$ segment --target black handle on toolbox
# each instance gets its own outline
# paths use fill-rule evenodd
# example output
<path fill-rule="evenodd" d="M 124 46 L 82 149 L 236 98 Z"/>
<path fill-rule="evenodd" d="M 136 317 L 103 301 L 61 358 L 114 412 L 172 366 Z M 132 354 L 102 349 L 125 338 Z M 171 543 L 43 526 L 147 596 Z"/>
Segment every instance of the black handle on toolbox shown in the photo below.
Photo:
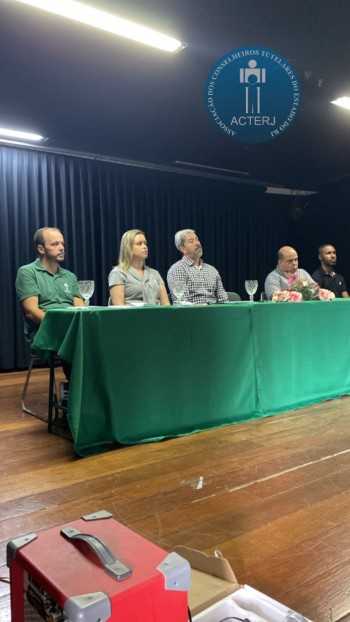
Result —
<path fill-rule="evenodd" d="M 123 580 L 131 576 L 132 570 L 119 560 L 115 556 L 111 550 L 102 540 L 91 534 L 86 534 L 71 526 L 62 529 L 60 533 L 69 540 L 81 540 L 88 544 L 88 545 L 97 556 L 103 565 L 106 572 L 119 581 Z"/>

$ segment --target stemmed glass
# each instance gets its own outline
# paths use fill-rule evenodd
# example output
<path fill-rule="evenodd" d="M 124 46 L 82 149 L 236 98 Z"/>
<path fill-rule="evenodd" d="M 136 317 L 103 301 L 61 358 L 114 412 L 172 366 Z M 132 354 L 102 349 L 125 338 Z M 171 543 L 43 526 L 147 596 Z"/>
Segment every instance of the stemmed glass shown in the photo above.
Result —
<path fill-rule="evenodd" d="M 95 285 L 93 280 L 83 280 L 78 282 L 80 292 L 83 297 L 85 302 L 85 306 L 88 307 L 89 305 L 89 301 L 92 296 L 94 292 L 94 287 Z"/>
<path fill-rule="evenodd" d="M 182 281 L 174 281 L 172 285 L 172 290 L 176 298 L 176 304 L 180 304 L 181 299 L 186 289 L 186 283 Z"/>
<path fill-rule="evenodd" d="M 256 280 L 245 280 L 245 287 L 247 294 L 248 292 L 250 302 L 253 302 L 254 300 L 254 294 L 256 293 L 258 286 L 258 281 Z"/>

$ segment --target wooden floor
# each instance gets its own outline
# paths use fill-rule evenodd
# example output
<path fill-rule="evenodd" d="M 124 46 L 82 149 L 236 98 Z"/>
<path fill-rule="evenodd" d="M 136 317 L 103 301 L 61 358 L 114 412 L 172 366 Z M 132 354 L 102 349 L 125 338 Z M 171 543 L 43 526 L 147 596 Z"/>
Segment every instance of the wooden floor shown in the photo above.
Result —
<path fill-rule="evenodd" d="M 47 434 L 45 424 L 21 411 L 20 396 L 25 374 L 17 372 L 10 374 L 0 374 L 0 418 L 1 472 L 0 497 L 0 621 L 7 622 L 11 619 L 6 547 L 7 541 L 22 534 L 39 531 L 101 509 L 107 509 L 120 521 L 167 550 L 179 544 L 209 552 L 219 549 L 230 562 L 240 583 L 247 583 L 302 613 L 315 622 L 350 621 L 350 398 L 342 398 L 294 412 L 153 444 L 125 447 L 95 457 L 80 459 L 74 455 L 71 440 Z M 32 385 L 44 412 L 47 372 L 39 370 L 33 373 Z"/>

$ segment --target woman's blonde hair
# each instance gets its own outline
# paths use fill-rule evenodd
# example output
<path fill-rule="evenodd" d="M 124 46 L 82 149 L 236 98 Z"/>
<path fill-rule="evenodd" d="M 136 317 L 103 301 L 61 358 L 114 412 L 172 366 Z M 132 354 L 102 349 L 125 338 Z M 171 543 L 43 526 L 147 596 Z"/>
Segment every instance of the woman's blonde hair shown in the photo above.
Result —
<path fill-rule="evenodd" d="M 137 229 L 133 229 L 125 232 L 121 238 L 119 256 L 119 261 L 118 266 L 125 270 L 129 270 L 131 264 L 132 258 L 132 249 L 134 242 L 136 236 L 140 234 L 145 235 L 143 231 Z"/>

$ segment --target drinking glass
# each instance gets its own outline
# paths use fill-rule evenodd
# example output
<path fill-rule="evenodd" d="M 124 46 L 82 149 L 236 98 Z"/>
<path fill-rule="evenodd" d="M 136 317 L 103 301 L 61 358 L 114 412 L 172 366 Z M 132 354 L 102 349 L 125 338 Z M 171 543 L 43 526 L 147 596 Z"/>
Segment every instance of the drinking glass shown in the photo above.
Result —
<path fill-rule="evenodd" d="M 256 293 L 258 286 L 258 281 L 256 280 L 245 280 L 245 287 L 247 294 L 248 292 L 250 302 L 253 302 L 254 300 L 254 294 Z"/>
<path fill-rule="evenodd" d="M 174 281 L 172 285 L 172 290 L 175 295 L 176 299 L 176 304 L 180 304 L 181 299 L 186 289 L 186 283 L 182 281 Z"/>
<path fill-rule="evenodd" d="M 92 296 L 94 292 L 94 285 L 95 285 L 93 280 L 83 280 L 78 282 L 80 292 L 83 297 L 85 302 L 85 306 L 88 307 L 89 305 L 89 301 Z"/>

